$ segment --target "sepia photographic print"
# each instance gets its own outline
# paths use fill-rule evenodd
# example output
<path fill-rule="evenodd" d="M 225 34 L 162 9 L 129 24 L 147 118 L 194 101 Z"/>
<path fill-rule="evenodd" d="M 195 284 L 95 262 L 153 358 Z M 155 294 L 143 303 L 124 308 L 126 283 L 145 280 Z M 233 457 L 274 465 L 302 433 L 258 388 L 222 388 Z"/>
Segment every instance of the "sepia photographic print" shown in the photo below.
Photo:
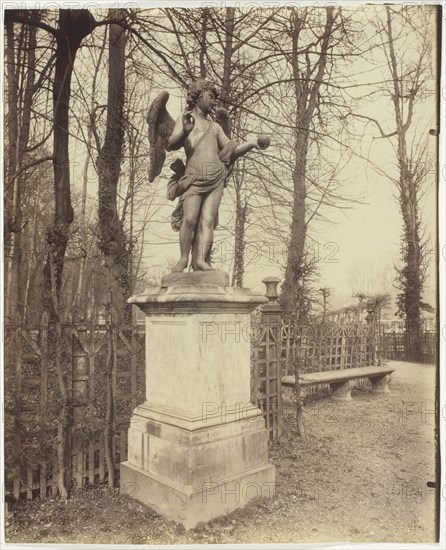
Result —
<path fill-rule="evenodd" d="M 446 416 L 444 380 L 445 153 L 444 2 L 206 1 L 96 2 L 3 2 L 2 7 L 3 210 L 2 485 L 2 547 L 129 547 L 307 547 L 312 544 L 350 548 L 412 544 L 415 549 L 444 545 L 444 431 Z"/>

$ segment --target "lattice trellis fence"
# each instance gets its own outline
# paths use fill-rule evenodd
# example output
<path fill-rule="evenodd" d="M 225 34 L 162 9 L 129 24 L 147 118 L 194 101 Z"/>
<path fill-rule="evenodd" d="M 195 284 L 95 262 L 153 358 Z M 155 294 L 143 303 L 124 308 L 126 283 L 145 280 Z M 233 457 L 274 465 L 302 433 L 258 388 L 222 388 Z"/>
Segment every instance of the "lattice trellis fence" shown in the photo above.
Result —
<path fill-rule="evenodd" d="M 426 328 L 422 326 L 419 334 L 417 335 L 395 325 L 391 327 L 383 327 L 381 333 L 381 338 L 383 345 L 383 354 L 388 360 L 411 361 L 416 361 L 426 363 L 437 363 L 438 337 L 436 327 Z"/>
<path fill-rule="evenodd" d="M 105 454 L 104 435 L 107 419 L 105 397 L 106 393 L 107 365 L 117 365 L 111 372 L 111 387 L 114 409 L 111 419 L 113 436 L 115 475 L 119 469 L 119 463 L 127 457 L 127 432 L 131 411 L 144 398 L 144 336 L 133 327 L 107 330 L 104 326 L 64 326 L 61 331 L 62 368 L 68 397 L 69 411 L 69 446 L 71 450 L 70 470 L 68 474 L 69 486 L 73 489 L 107 480 L 109 474 Z M 60 417 L 61 396 L 57 368 L 54 356 L 54 342 L 48 342 L 49 332 L 44 326 L 33 330 L 5 327 L 5 421 L 6 497 L 15 500 L 24 499 L 31 500 L 37 496 L 42 498 L 58 493 L 56 474 L 58 469 L 56 447 Z"/>
<path fill-rule="evenodd" d="M 113 409 L 109 412 L 115 474 L 119 471 L 119 463 L 127 458 L 127 431 L 132 410 L 145 399 L 144 330 L 133 327 L 107 329 L 103 326 L 75 326 L 62 327 L 61 356 L 70 409 L 69 443 L 71 456 L 69 478 L 70 488 L 74 489 L 107 481 L 109 474 L 105 450 L 105 438 L 107 419 L 107 386 L 111 389 Z M 8 500 L 31 499 L 57 494 L 57 445 L 60 414 L 60 391 L 54 354 L 55 342 L 49 342 L 49 332 L 44 326 L 33 330 L 5 327 L 5 419 L 6 495 Z M 280 437 L 282 411 L 281 376 L 292 371 L 292 349 L 296 346 L 301 372 L 338 369 L 376 364 L 380 361 L 378 337 L 375 324 L 358 321 L 305 325 L 294 328 L 282 321 L 279 306 L 273 301 L 258 309 L 252 317 L 251 393 L 253 402 L 261 408 L 271 440 Z"/>
<path fill-rule="evenodd" d="M 127 458 L 127 431 L 132 410 L 145 398 L 144 329 L 135 327 L 107 329 L 103 326 L 76 325 L 62 327 L 62 351 L 63 373 L 69 398 L 70 414 L 69 432 L 71 461 L 68 478 L 71 490 L 108 481 L 109 474 L 106 460 L 105 443 L 107 365 L 113 355 L 111 381 L 114 410 L 112 423 L 115 475 L 119 470 L 119 463 Z M 57 479 L 58 468 L 56 451 L 61 398 L 54 355 L 55 343 L 48 341 L 49 333 L 46 327 L 31 329 L 5 327 L 5 403 L 6 493 L 7 500 L 32 500 L 58 494 Z M 254 400 L 262 410 L 271 439 L 279 436 L 281 412 L 280 362 L 281 352 L 281 319 L 274 307 L 257 315 L 253 328 L 252 364 Z"/>
<path fill-rule="evenodd" d="M 284 320 L 282 331 L 283 342 L 282 365 L 282 375 L 294 375 L 294 361 L 297 360 L 300 374 L 315 372 L 337 370 L 382 364 L 382 343 L 380 337 L 379 326 L 374 319 L 370 320 L 346 316 L 335 320 L 330 319 L 325 322 L 316 322 L 294 326 Z M 329 385 L 321 384 L 307 387 L 302 390 L 304 395 L 318 393 L 322 390 L 329 390 Z M 364 378 L 357 382 L 358 386 L 369 385 L 368 379 Z"/>
<path fill-rule="evenodd" d="M 268 303 L 258 309 L 256 313 L 252 315 L 252 333 L 253 337 L 251 369 L 251 390 L 252 402 L 258 406 L 262 411 L 270 439 L 275 439 L 279 437 L 281 432 L 282 403 L 281 388 L 281 367 L 282 330 L 281 311 L 276 303 Z"/>
<path fill-rule="evenodd" d="M 293 374 L 292 358 L 294 345 L 297 350 L 296 355 L 299 359 L 301 373 L 360 367 L 379 364 L 381 360 L 380 350 L 379 335 L 376 324 L 359 321 L 350 321 L 345 323 L 333 322 L 306 324 L 293 326 L 288 323 L 284 323 L 282 331 L 283 341 L 283 352 L 282 356 L 283 374 Z"/>

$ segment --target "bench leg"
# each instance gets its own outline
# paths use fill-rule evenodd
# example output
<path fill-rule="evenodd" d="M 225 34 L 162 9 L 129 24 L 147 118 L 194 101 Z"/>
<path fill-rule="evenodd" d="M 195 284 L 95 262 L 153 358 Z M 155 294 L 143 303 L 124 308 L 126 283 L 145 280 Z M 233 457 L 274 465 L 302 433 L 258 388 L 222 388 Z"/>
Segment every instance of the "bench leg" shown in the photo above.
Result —
<path fill-rule="evenodd" d="M 339 383 L 331 383 L 330 386 L 333 392 L 331 396 L 333 400 L 338 401 L 348 401 L 352 400 L 351 393 L 352 390 L 355 386 L 355 380 L 349 380 L 344 382 Z"/>
<path fill-rule="evenodd" d="M 378 377 L 369 377 L 369 379 L 372 385 L 372 391 L 376 393 L 389 393 L 390 391 L 389 387 L 388 387 L 392 377 L 391 373 L 386 375 Z"/>

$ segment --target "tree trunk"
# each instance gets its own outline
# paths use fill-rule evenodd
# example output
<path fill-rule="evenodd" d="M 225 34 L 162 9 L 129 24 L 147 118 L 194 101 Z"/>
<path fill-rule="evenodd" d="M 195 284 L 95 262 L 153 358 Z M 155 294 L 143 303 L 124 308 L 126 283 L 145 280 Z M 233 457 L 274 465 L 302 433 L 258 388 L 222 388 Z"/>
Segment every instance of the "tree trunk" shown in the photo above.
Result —
<path fill-rule="evenodd" d="M 28 317 L 29 311 L 30 289 L 33 269 L 35 265 L 39 260 L 36 251 L 36 240 L 38 229 L 39 208 L 38 204 L 39 204 L 38 198 L 40 193 L 40 182 L 38 182 L 36 193 L 34 200 L 34 218 L 32 224 L 31 234 L 29 235 L 28 239 L 31 244 L 30 256 L 28 261 L 27 274 L 24 286 L 23 309 L 23 324 L 25 327 Z"/>
<path fill-rule="evenodd" d="M 126 41 L 125 32 L 119 25 L 111 25 L 109 37 L 109 70 L 106 132 L 103 145 L 100 150 L 97 162 L 99 178 L 99 230 L 100 234 L 99 247 L 104 256 L 107 279 L 107 302 L 108 356 L 106 366 L 106 413 L 104 439 L 105 453 L 108 472 L 108 485 L 114 487 L 114 445 L 115 414 L 114 405 L 115 397 L 113 380 L 114 376 L 116 355 L 115 351 L 116 325 L 131 322 L 131 306 L 125 302 L 131 291 L 129 273 L 130 257 L 127 247 L 127 241 L 118 211 L 117 193 L 124 140 L 125 61 L 125 47 Z M 122 17 L 122 10 L 110 10 L 110 16 L 116 18 Z"/>
<path fill-rule="evenodd" d="M 404 317 L 406 324 L 406 330 L 409 336 L 410 347 L 408 355 L 408 360 L 419 361 L 421 354 L 421 307 L 423 283 L 422 278 L 422 264 L 421 241 L 419 230 L 419 213 L 418 196 L 409 167 L 410 163 L 407 154 L 406 133 L 403 126 L 401 106 L 398 100 L 394 102 L 398 133 L 398 155 L 400 175 L 399 186 L 400 195 L 399 200 L 403 220 L 402 253 L 403 267 L 399 272 L 399 277 L 402 287 L 402 291 L 398 298 L 399 308 Z"/>
<path fill-rule="evenodd" d="M 116 369 L 116 329 L 112 321 L 113 313 L 111 307 L 112 297 L 110 292 L 109 301 L 107 305 L 107 317 L 106 321 L 107 335 L 107 353 L 105 378 L 106 400 L 106 411 L 104 431 L 104 452 L 107 466 L 108 476 L 108 486 L 112 488 L 115 482 L 115 461 L 114 444 L 115 422 L 115 396 L 113 379 Z M 111 276 L 110 269 L 108 275 Z"/>
<path fill-rule="evenodd" d="M 283 307 L 286 312 L 295 314 L 297 305 L 299 304 L 300 290 L 302 284 L 304 251 L 306 235 L 305 211 L 306 207 L 306 168 L 308 149 L 308 132 L 304 130 L 300 130 L 296 138 L 295 147 L 295 163 L 293 173 L 293 184 L 294 188 L 291 230 L 288 252 L 284 286 L 283 285 L 282 303 Z"/>
<path fill-rule="evenodd" d="M 296 332 L 299 321 L 307 314 L 303 291 L 305 284 L 306 264 L 305 257 L 306 229 L 306 175 L 309 146 L 309 132 L 312 119 L 318 102 L 320 85 L 324 78 L 330 39 L 333 27 L 334 17 L 334 8 L 328 6 L 326 10 L 326 19 L 324 31 L 321 37 L 319 57 L 314 68 L 307 60 L 302 62 L 302 69 L 298 53 L 299 36 L 303 26 L 297 10 L 293 9 L 291 16 L 291 39 L 292 43 L 291 60 L 291 65 L 294 81 L 294 89 L 296 105 L 295 116 L 296 135 L 294 147 L 293 190 L 293 202 L 291 228 L 284 284 L 281 299 L 281 304 L 284 312 L 289 318 Z M 296 426 L 299 435 L 304 436 L 301 390 L 299 380 L 300 368 L 299 359 L 295 348 L 294 363 L 296 406 Z"/>
<path fill-rule="evenodd" d="M 14 263 L 18 252 L 17 239 L 18 239 L 17 214 L 15 206 L 18 191 L 19 179 L 17 178 L 6 186 L 4 204 L 5 214 L 5 240 L 4 244 L 5 266 L 5 322 L 13 322 L 13 316 L 18 300 L 16 284 L 18 280 L 14 275 Z M 10 21 L 6 21 L 6 36 L 7 44 L 5 54 L 7 66 L 8 109 L 7 122 L 8 126 L 7 143 L 8 150 L 7 155 L 8 161 L 6 165 L 6 181 L 9 182 L 17 171 L 18 159 L 18 85 L 15 72 L 14 24 Z"/>
<path fill-rule="evenodd" d="M 82 240 L 85 246 L 85 254 L 82 258 L 80 264 L 78 282 L 73 301 L 73 305 L 80 308 L 84 317 L 86 316 L 85 291 L 85 276 L 88 263 L 90 261 L 89 254 L 90 250 L 87 245 L 88 237 L 86 216 L 87 200 L 88 173 L 90 165 L 90 159 L 92 154 L 93 120 L 88 124 L 86 146 L 88 152 L 85 159 L 83 171 L 83 181 L 81 203 L 80 224 L 81 228 Z M 91 95 L 89 109 L 90 116 L 92 119 L 96 100 L 96 86 L 98 75 L 106 45 L 106 41 L 107 33 L 105 32 L 93 78 Z"/>
<path fill-rule="evenodd" d="M 54 343 L 55 358 L 61 402 L 60 421 L 58 425 L 57 451 L 59 470 L 58 487 L 62 499 L 67 498 L 70 490 L 71 458 L 71 397 L 68 393 L 66 373 L 62 356 L 61 339 L 62 335 L 61 322 L 61 292 L 65 253 L 68 241 L 70 226 L 73 220 L 73 211 L 71 202 L 69 145 L 69 111 L 71 91 L 71 81 L 75 58 L 83 38 L 91 32 L 95 23 L 92 16 L 88 10 L 59 10 L 59 27 L 56 38 L 57 42 L 56 52 L 55 73 L 53 85 L 53 117 L 54 121 L 53 140 L 53 163 L 55 204 L 54 223 L 47 231 L 48 254 L 44 268 L 43 301 L 45 316 L 48 320 L 48 341 Z"/>
<path fill-rule="evenodd" d="M 23 312 L 23 299 L 20 288 L 21 274 L 21 249 L 20 245 L 22 226 L 22 205 L 23 169 L 25 151 L 29 141 L 32 101 L 34 92 L 36 36 L 36 28 L 22 26 L 20 36 L 21 48 L 26 52 L 20 60 L 21 51 L 17 51 L 17 64 L 15 59 L 14 36 L 14 23 L 7 19 L 6 26 L 7 41 L 6 56 L 8 67 L 7 75 L 8 83 L 8 160 L 6 172 L 8 185 L 5 194 L 5 319 L 10 322 L 18 322 Z M 19 93 L 18 80 L 25 83 L 23 94 Z"/>
<path fill-rule="evenodd" d="M 56 323 L 48 327 L 48 334 L 55 353 L 55 361 L 61 401 L 60 418 L 57 428 L 57 437 L 56 441 L 57 447 L 57 454 L 58 472 L 57 485 L 61 499 L 66 500 L 70 494 L 71 484 L 71 435 L 72 413 L 66 380 L 65 366 L 62 357 L 62 329 L 61 324 L 58 320 Z"/>
<path fill-rule="evenodd" d="M 419 216 L 419 200 L 418 187 L 414 180 L 414 175 L 411 170 L 412 165 L 416 171 L 416 162 L 409 158 L 406 133 L 412 121 L 412 115 L 416 92 L 407 97 L 402 88 L 404 82 L 402 65 L 395 53 L 391 11 L 386 6 L 388 47 L 388 63 L 393 82 L 392 98 L 394 109 L 397 136 L 398 140 L 397 154 L 399 170 L 399 201 L 403 219 L 403 227 L 402 252 L 403 268 L 399 270 L 398 276 L 401 288 L 401 292 L 398 297 L 399 312 L 404 318 L 406 323 L 407 341 L 410 342 L 409 360 L 419 361 L 421 357 L 421 309 L 423 285 L 423 278 L 422 269 L 423 265 L 422 246 L 419 230 L 420 225 Z M 410 76 L 414 79 L 412 90 L 417 90 L 422 75 L 420 58 L 418 66 L 414 69 L 410 68 Z"/>
<path fill-rule="evenodd" d="M 234 20 L 235 16 L 235 7 L 228 7 L 226 10 L 225 33 L 224 61 L 223 70 L 222 86 L 221 91 L 220 102 L 222 107 L 227 108 L 229 104 L 230 96 L 232 59 L 233 49 Z"/>
<path fill-rule="evenodd" d="M 315 67 L 302 60 L 302 69 L 298 53 L 299 36 L 303 27 L 297 10 L 293 9 L 291 17 L 291 37 L 292 43 L 291 60 L 296 106 L 296 116 L 295 120 L 296 132 L 294 151 L 295 155 L 293 175 L 293 189 L 294 193 L 290 236 L 286 269 L 281 302 L 285 313 L 295 313 L 300 301 L 301 288 L 303 284 L 306 231 L 306 222 L 305 218 L 306 208 L 306 174 L 309 145 L 309 132 L 312 119 L 319 100 L 319 90 L 325 74 L 328 50 L 334 22 L 334 7 L 325 8 L 326 16 L 325 28 L 321 37 L 319 57 Z"/>
<path fill-rule="evenodd" d="M 232 281 L 232 286 L 243 287 L 243 283 L 245 264 L 245 233 L 246 219 L 247 203 L 242 201 L 241 192 L 241 186 L 239 180 L 239 174 L 235 172 L 234 177 L 235 182 L 236 202 L 235 237 L 234 242 L 234 263 Z"/>
<path fill-rule="evenodd" d="M 131 318 L 131 307 L 126 302 L 131 290 L 128 272 L 130 259 L 127 247 L 127 241 L 118 212 L 117 199 L 117 190 L 120 174 L 120 168 L 124 138 L 125 65 L 125 32 L 119 25 L 111 25 L 109 40 L 109 75 L 106 132 L 104 142 L 99 154 L 97 162 L 99 178 L 99 210 L 98 214 L 100 235 L 99 247 L 104 255 L 105 265 L 110 272 L 112 307 L 116 321 L 129 322 Z M 114 16 L 119 17 L 119 9 Z"/>
<path fill-rule="evenodd" d="M 403 219 L 403 238 L 402 251 L 403 267 L 399 272 L 399 277 L 402 287 L 402 291 L 398 298 L 399 308 L 404 317 L 406 325 L 406 330 L 410 344 L 407 359 L 414 361 L 421 361 L 421 307 L 423 283 L 422 278 L 422 266 L 421 241 L 419 233 L 418 206 L 418 201 L 409 177 L 405 182 L 401 181 L 400 203 Z"/>
<path fill-rule="evenodd" d="M 73 220 L 73 211 L 71 201 L 69 145 L 69 111 L 71 91 L 71 81 L 75 58 L 83 38 L 91 32 L 95 23 L 92 16 L 88 10 L 67 10 L 59 10 L 59 29 L 57 35 L 57 41 L 55 71 L 53 87 L 53 117 L 54 121 L 53 144 L 53 161 L 55 204 L 54 223 L 47 231 L 48 253 L 44 271 L 44 291 L 43 304 L 52 321 L 60 313 L 54 309 L 55 304 L 52 295 L 52 281 L 50 264 L 54 265 L 54 279 L 58 308 L 60 304 L 60 300 L 65 253 L 68 242 L 70 226 Z"/>

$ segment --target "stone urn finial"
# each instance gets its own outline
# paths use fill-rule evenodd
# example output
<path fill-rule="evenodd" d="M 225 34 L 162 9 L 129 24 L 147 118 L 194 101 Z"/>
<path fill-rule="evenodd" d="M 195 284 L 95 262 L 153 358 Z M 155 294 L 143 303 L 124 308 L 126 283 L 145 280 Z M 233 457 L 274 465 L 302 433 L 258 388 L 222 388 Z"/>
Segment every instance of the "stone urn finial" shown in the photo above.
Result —
<path fill-rule="evenodd" d="M 375 313 L 374 309 L 370 308 L 367 308 L 366 322 L 370 324 L 374 321 L 375 321 Z"/>
<path fill-rule="evenodd" d="M 265 284 L 266 290 L 265 295 L 268 299 L 271 302 L 275 302 L 277 300 L 278 296 L 277 287 L 280 282 L 280 279 L 276 277 L 267 277 L 262 280 L 263 281 L 261 282 Z"/>

